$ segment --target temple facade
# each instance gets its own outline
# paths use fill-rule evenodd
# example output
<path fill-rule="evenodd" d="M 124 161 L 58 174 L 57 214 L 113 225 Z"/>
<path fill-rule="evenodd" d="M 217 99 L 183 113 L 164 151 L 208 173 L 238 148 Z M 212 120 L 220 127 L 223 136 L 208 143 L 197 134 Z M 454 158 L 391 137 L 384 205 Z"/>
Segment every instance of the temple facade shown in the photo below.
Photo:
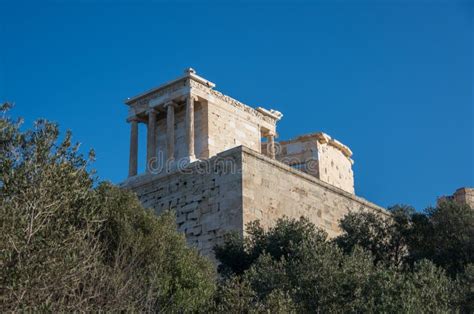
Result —
<path fill-rule="evenodd" d="M 321 132 L 303 135 L 291 140 L 278 141 L 277 125 L 283 115 L 278 111 L 261 107 L 250 107 L 216 90 L 215 84 L 197 75 L 193 69 L 187 69 L 183 75 L 174 80 L 127 100 L 128 112 L 127 120 L 130 125 L 130 154 L 128 178 L 121 185 L 136 192 L 143 205 L 159 213 L 169 209 L 176 213 L 178 229 L 185 233 L 189 244 L 195 246 L 205 255 L 212 256 L 212 249 L 222 238 L 226 232 L 235 231 L 244 235 L 247 222 L 258 219 L 264 227 L 272 226 L 277 219 L 284 216 L 292 218 L 307 217 L 331 236 L 339 234 L 339 220 L 349 211 L 367 210 L 385 214 L 383 208 L 355 195 L 352 153 L 349 147 Z M 146 156 L 138 156 L 139 136 L 147 136 Z M 138 172 L 138 158 L 146 159 L 146 168 Z M 139 134 L 139 123 L 146 124 L 146 134 Z"/>

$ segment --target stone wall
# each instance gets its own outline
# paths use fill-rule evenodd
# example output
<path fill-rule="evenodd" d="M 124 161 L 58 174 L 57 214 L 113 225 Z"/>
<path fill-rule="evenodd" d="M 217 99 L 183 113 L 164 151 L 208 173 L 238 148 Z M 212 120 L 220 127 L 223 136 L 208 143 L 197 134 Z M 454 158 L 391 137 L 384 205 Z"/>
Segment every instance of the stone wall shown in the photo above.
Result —
<path fill-rule="evenodd" d="M 350 211 L 368 210 L 386 214 L 385 209 L 352 194 L 324 182 L 310 175 L 294 169 L 287 165 L 247 149 L 243 147 L 243 164 L 242 168 L 243 178 L 243 221 L 244 225 L 253 220 L 259 219 L 264 227 L 268 227 L 274 224 L 277 219 L 286 216 L 292 218 L 307 217 L 317 226 L 326 230 L 331 237 L 338 235 L 340 231 L 338 224 L 340 219 Z"/>
<path fill-rule="evenodd" d="M 243 234 L 245 224 L 258 218 L 264 227 L 272 226 L 278 218 L 285 216 L 292 218 L 307 217 L 314 223 L 328 232 L 331 237 L 336 236 L 340 231 L 338 225 L 340 219 L 349 211 L 368 210 L 385 213 L 384 209 L 359 197 L 328 184 L 310 175 L 294 169 L 287 165 L 262 155 L 246 147 L 239 146 L 219 154 L 211 159 L 193 163 L 179 172 L 159 175 L 146 174 L 131 178 L 124 183 L 124 187 L 135 191 L 145 207 L 154 209 L 158 213 L 168 210 L 176 211 L 178 229 L 185 233 L 188 243 L 197 248 L 202 254 L 213 257 L 212 247 L 219 242 L 227 231 L 233 230 Z"/>
<path fill-rule="evenodd" d="M 215 101 L 209 103 L 209 150 L 211 156 L 220 152 L 242 145 L 246 146 L 256 151 L 260 151 L 260 143 L 261 135 L 258 122 L 251 118 L 249 114 L 219 101 Z"/>
<path fill-rule="evenodd" d="M 347 157 L 337 148 L 327 143 L 321 143 L 317 142 L 318 150 L 319 179 L 353 194 L 355 193 L 354 184 L 354 175 L 352 169 L 352 160 Z"/>
<path fill-rule="evenodd" d="M 145 174 L 127 180 L 123 186 L 136 192 L 144 207 L 153 209 L 158 214 L 166 210 L 176 211 L 178 230 L 184 233 L 189 244 L 197 248 L 204 255 L 213 256 L 212 249 L 225 233 L 231 230 L 242 232 L 243 228 L 242 201 L 242 192 L 241 153 L 232 151 L 228 151 L 202 162 L 195 162 L 182 171 L 164 175 L 155 175 Z"/>

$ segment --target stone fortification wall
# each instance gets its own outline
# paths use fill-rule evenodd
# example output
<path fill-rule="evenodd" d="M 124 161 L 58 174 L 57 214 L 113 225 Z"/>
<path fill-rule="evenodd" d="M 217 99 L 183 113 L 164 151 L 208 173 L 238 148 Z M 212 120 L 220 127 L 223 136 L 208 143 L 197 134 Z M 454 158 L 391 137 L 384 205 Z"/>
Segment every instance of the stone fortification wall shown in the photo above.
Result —
<path fill-rule="evenodd" d="M 124 186 L 136 192 L 143 205 L 159 213 L 165 210 L 172 210 L 176 212 L 178 229 L 186 235 L 189 244 L 196 247 L 205 255 L 212 256 L 212 247 L 220 241 L 226 232 L 233 230 L 243 234 L 245 224 L 258 218 L 264 227 L 272 226 L 278 218 L 285 216 L 292 218 L 307 217 L 314 223 L 328 232 L 329 236 L 336 236 L 340 231 L 338 225 L 340 219 L 349 211 L 367 210 L 385 213 L 384 209 L 359 197 L 324 182 L 310 175 L 294 169 L 287 165 L 262 155 L 248 148 L 240 146 L 222 153 L 208 160 L 193 163 L 186 168 L 166 175 L 143 175 L 132 178 L 125 182 Z"/>
<path fill-rule="evenodd" d="M 124 183 L 124 187 L 136 192 L 140 200 L 145 207 L 153 209 L 158 214 L 166 210 L 171 210 L 176 213 L 178 230 L 184 233 L 189 244 L 197 248 L 203 255 L 212 256 L 212 248 L 222 237 L 225 233 L 231 230 L 242 232 L 243 228 L 242 199 L 242 190 L 241 157 L 239 150 L 232 150 L 218 155 L 208 160 L 194 163 L 185 169 L 168 174 L 158 175 L 143 175 L 132 178 Z"/>
<path fill-rule="evenodd" d="M 386 214 L 385 209 L 351 193 L 345 191 L 320 180 L 311 175 L 304 173 L 278 161 L 273 160 L 243 147 L 242 169 L 243 181 L 243 221 L 244 225 L 249 222 L 256 219 L 260 220 L 264 228 L 273 225 L 277 219 L 286 216 L 292 218 L 307 217 L 315 224 L 328 232 L 330 237 L 340 234 L 339 220 L 350 211 L 368 210 Z"/>

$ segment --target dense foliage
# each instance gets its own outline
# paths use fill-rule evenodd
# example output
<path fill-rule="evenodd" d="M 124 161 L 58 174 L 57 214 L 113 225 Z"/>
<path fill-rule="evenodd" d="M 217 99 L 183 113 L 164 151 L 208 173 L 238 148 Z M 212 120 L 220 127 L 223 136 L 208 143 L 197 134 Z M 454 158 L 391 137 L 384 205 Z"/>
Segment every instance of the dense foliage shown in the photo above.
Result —
<path fill-rule="evenodd" d="M 423 213 L 416 212 L 409 206 L 395 206 L 389 209 L 391 216 L 383 216 L 368 212 L 350 213 L 340 222 L 343 234 L 334 241 L 346 252 L 350 252 L 359 246 L 375 255 L 374 264 L 397 265 L 402 271 L 410 271 L 419 261 L 428 260 L 446 272 L 457 289 L 451 299 L 464 313 L 474 313 L 474 210 L 468 206 L 449 201 L 442 201 L 436 207 L 426 209 Z"/>
<path fill-rule="evenodd" d="M 399 265 L 410 265 L 422 259 L 428 259 L 444 269 L 453 277 L 464 272 L 467 265 L 474 263 L 474 210 L 467 206 L 448 201 L 441 201 L 436 208 L 429 208 L 423 213 L 417 213 L 409 206 L 395 206 L 389 209 L 391 216 L 384 216 L 369 212 L 349 213 L 341 222 L 341 227 L 344 233 L 336 239 L 337 244 L 347 252 L 351 251 L 356 246 L 360 246 L 374 254 L 375 262 Z"/>
<path fill-rule="evenodd" d="M 341 222 L 342 235 L 335 239 L 328 239 L 327 234 L 305 219 L 280 219 L 272 229 L 264 230 L 257 221 L 248 225 L 245 239 L 231 232 L 215 250 L 220 278 L 215 275 L 213 264 L 188 247 L 183 235 L 177 232 L 173 212 L 158 216 L 142 207 L 134 194 L 107 183 L 97 181 L 88 166 L 93 154 L 86 158 L 79 154 L 78 145 L 72 145 L 70 132 L 60 138 L 57 125 L 39 120 L 32 129 L 23 131 L 20 122 L 11 121 L 6 105 L 0 120 L 0 311 L 59 311 L 63 312 L 82 311 L 258 313 L 331 312 L 474 312 L 474 210 L 446 201 L 421 213 L 408 206 L 390 207 L 391 216 L 362 212 L 349 213 Z"/>
<path fill-rule="evenodd" d="M 1 219 L 0 242 L 0 311 L 94 311 L 98 310 L 117 311 L 156 311 L 169 312 L 197 310 L 206 304 L 213 293 L 215 285 L 212 264 L 187 247 L 184 237 L 176 231 L 174 217 L 170 212 L 159 217 L 143 209 L 134 195 L 106 183 L 96 184 L 92 173 L 87 170 L 88 161 L 78 153 L 78 145 L 72 145 L 69 132 L 60 142 L 57 125 L 44 121 L 38 121 L 32 130 L 21 131 L 20 124 L 11 120 L 5 114 L 0 121 L 0 211 Z"/>
<path fill-rule="evenodd" d="M 272 294 L 284 296 L 283 300 L 298 312 L 437 312 L 458 311 L 469 313 L 474 312 L 474 212 L 470 207 L 450 202 L 442 202 L 435 208 L 429 208 L 423 213 L 418 213 L 408 206 L 395 206 L 389 209 L 391 216 L 370 212 L 351 212 L 340 223 L 342 234 L 334 240 L 328 240 L 326 234 L 304 218 L 298 220 L 280 219 L 275 226 L 265 232 L 256 221 L 249 225 L 246 239 L 230 233 L 222 245 L 215 248 L 216 256 L 221 263 L 219 270 L 223 277 L 223 285 L 238 280 L 241 287 L 246 287 L 247 295 L 253 295 L 252 302 L 259 304 Z"/>
<path fill-rule="evenodd" d="M 374 250 L 373 245 L 366 249 L 358 245 L 346 252 L 333 241 L 329 241 L 325 233 L 318 229 L 305 218 L 298 220 L 282 219 L 277 222 L 276 226 L 266 231 L 262 229 L 258 223 L 251 224 L 248 229 L 248 237 L 243 239 L 233 235 L 228 236 L 224 244 L 216 248 L 216 256 L 222 263 L 219 269 L 224 278 L 223 283 L 239 281 L 240 286 L 247 287 L 247 295 L 253 296 L 252 301 L 256 304 L 265 302 L 269 296 L 277 295 L 282 297 L 281 302 L 300 312 L 433 312 L 453 310 L 458 307 L 456 283 L 448 277 L 443 269 L 426 260 L 417 261 L 411 268 L 404 268 L 394 263 L 380 263 L 370 249 Z M 236 263 L 240 256 L 244 263 Z M 251 302 L 248 309 L 254 307 Z"/>

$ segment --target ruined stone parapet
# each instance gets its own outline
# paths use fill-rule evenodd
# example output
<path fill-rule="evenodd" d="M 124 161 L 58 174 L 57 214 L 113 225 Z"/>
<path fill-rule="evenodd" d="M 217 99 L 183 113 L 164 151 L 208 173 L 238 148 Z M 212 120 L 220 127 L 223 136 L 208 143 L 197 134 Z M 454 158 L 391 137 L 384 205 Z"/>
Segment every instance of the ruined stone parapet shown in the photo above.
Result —
<path fill-rule="evenodd" d="M 322 132 L 318 132 L 299 136 L 294 139 L 277 142 L 277 150 L 276 159 L 293 167 L 294 168 L 309 174 L 321 180 L 344 190 L 350 193 L 354 194 L 354 177 L 352 169 L 353 162 L 352 158 L 352 152 L 348 147 L 337 140 Z M 262 146 L 262 153 L 267 151 L 266 142 Z"/>
<path fill-rule="evenodd" d="M 439 203 L 447 200 L 449 201 L 453 201 L 459 204 L 466 205 L 467 205 L 471 208 L 474 209 L 474 188 L 463 187 L 458 189 L 457 189 L 453 195 L 447 196 L 443 196 L 439 197 L 437 202 Z"/>

